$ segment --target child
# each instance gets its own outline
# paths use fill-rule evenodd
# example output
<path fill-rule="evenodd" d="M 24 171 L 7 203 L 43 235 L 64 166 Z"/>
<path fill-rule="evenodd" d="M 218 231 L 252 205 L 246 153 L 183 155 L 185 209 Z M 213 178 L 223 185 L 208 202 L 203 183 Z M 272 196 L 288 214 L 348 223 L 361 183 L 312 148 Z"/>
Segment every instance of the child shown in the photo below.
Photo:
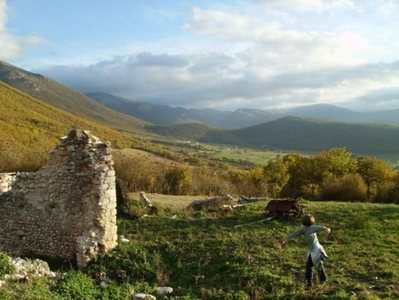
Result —
<path fill-rule="evenodd" d="M 325 282 L 327 278 L 323 264 L 323 260 L 328 257 L 322 245 L 318 242 L 317 232 L 321 232 L 325 231 L 330 234 L 331 229 L 324 226 L 315 226 L 315 219 L 313 215 L 309 214 L 303 216 L 302 221 L 304 227 L 293 232 L 286 237 L 280 240 L 284 245 L 289 239 L 297 237 L 301 235 L 305 235 L 305 238 L 309 248 L 309 251 L 307 255 L 306 274 L 306 284 L 309 289 L 312 285 L 312 279 L 313 275 L 312 270 L 313 267 L 317 269 L 320 282 Z"/>

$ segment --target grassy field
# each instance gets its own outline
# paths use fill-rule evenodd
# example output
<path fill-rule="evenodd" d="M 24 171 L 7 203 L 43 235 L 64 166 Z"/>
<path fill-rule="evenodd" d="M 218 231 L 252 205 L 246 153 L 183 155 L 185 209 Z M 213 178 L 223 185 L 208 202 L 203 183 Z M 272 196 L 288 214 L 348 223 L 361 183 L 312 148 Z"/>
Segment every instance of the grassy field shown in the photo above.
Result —
<path fill-rule="evenodd" d="M 243 161 L 247 161 L 253 164 L 261 166 L 266 166 L 270 160 L 276 160 L 292 152 L 283 151 L 265 150 L 246 148 L 233 148 L 226 147 L 218 149 L 212 153 L 213 158 L 221 160 L 227 159 L 228 160 Z"/>
<path fill-rule="evenodd" d="M 305 212 L 314 214 L 318 223 L 332 228 L 332 234 L 319 234 L 320 242 L 325 246 L 330 258 L 325 264 L 329 279 L 327 284 L 317 286 L 309 291 L 304 291 L 304 265 L 307 248 L 302 238 L 290 241 L 284 248 L 277 240 L 300 226 L 300 219 L 275 219 L 271 221 L 255 223 L 264 218 L 266 202 L 260 202 L 249 204 L 231 214 L 220 214 L 213 212 L 201 212 L 190 215 L 181 211 L 176 219 L 170 219 L 168 214 L 162 218 L 151 216 L 129 225 L 128 221 L 122 221 L 120 229 L 125 235 L 134 239 L 134 244 L 139 244 L 148 250 L 152 249 L 164 259 L 163 272 L 167 284 L 174 287 L 183 295 L 190 295 L 189 299 L 393 299 L 399 297 L 399 235 L 397 231 L 399 224 L 399 206 L 393 205 L 329 202 L 313 202 L 303 201 Z M 158 197 L 158 203 L 166 209 L 171 205 L 185 207 L 194 198 Z"/>
<path fill-rule="evenodd" d="M 300 226 L 300 219 L 279 219 L 258 223 L 251 223 L 263 219 L 265 202 L 250 204 L 230 215 L 200 214 L 190 217 L 180 213 L 176 220 L 152 218 L 141 220 L 132 232 L 125 226 L 125 234 L 139 239 L 143 244 L 154 245 L 154 240 L 149 237 L 157 237 L 157 248 L 165 247 L 177 265 L 169 268 L 168 277 L 168 285 L 180 286 L 182 294 L 191 294 L 198 299 L 221 299 L 226 298 L 237 299 L 353 299 L 354 295 L 359 299 L 394 299 L 399 296 L 399 234 L 397 230 L 399 223 L 399 207 L 394 205 L 331 202 L 316 203 L 304 201 L 305 212 L 314 214 L 318 223 L 332 228 L 331 235 L 321 234 L 320 239 L 331 258 L 325 263 L 330 282 L 306 292 L 303 287 L 304 267 L 304 257 L 307 251 L 303 239 L 299 238 L 282 247 L 277 240 Z M 192 199 L 174 198 L 168 201 L 186 206 Z M 166 209 L 168 200 L 162 199 Z"/>
<path fill-rule="evenodd" d="M 118 218 L 118 232 L 129 239 L 129 243 L 122 243 L 111 253 L 92 262 L 86 269 L 79 271 L 70 270 L 56 283 L 37 278 L 29 282 L 12 282 L 0 287 L 0 299 L 131 299 L 131 291 L 150 293 L 161 299 L 327 299 L 399 299 L 399 205 L 357 203 L 300 201 L 306 213 L 315 214 L 317 224 L 330 227 L 333 232 L 319 234 L 319 240 L 324 246 L 330 258 L 325 264 L 329 282 L 322 285 L 316 284 L 310 291 L 304 288 L 304 267 L 307 248 L 303 238 L 292 239 L 284 247 L 278 240 L 301 226 L 300 219 L 281 218 L 263 222 L 267 201 L 251 203 L 229 213 L 218 211 L 205 211 L 189 212 L 183 209 L 190 203 L 203 197 L 182 197 L 146 194 L 156 207 L 140 210 L 147 216 L 136 219 Z M 104 289 L 95 275 L 100 271 L 110 276 L 120 269 L 125 270 L 129 277 L 126 282 L 112 284 Z M 158 295 L 153 289 L 158 286 L 169 286 L 174 288 L 173 296 Z M 131 199 L 138 199 L 138 194 L 130 194 Z"/>

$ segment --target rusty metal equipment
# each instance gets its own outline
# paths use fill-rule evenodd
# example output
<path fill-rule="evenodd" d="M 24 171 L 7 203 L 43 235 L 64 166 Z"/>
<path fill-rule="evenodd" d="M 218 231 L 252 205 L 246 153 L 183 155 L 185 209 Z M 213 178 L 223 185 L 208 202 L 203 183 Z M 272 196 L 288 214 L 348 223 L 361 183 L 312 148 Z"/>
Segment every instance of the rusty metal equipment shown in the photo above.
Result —
<path fill-rule="evenodd" d="M 268 220 L 276 217 L 299 217 L 303 215 L 303 210 L 304 206 L 303 206 L 298 203 L 301 198 L 297 198 L 299 199 L 294 199 L 270 200 L 265 209 L 269 212 L 266 216 Z"/>
<path fill-rule="evenodd" d="M 269 211 L 268 212 L 264 219 L 248 223 L 235 225 L 234 227 L 239 227 L 253 224 L 257 223 L 261 223 L 265 221 L 269 221 L 277 217 L 299 217 L 303 215 L 304 211 L 303 212 L 304 206 L 298 203 L 301 198 L 296 199 L 276 199 L 270 200 L 265 209 L 265 210 Z"/>

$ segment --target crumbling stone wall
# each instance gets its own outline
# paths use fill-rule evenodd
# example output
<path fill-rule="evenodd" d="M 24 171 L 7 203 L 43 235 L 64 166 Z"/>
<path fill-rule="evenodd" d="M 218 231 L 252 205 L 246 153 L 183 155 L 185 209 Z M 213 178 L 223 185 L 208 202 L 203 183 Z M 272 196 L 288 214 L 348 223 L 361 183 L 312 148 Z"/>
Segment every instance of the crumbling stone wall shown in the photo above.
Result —
<path fill-rule="evenodd" d="M 39 171 L 30 173 L 2 174 L 0 178 L 0 246 L 11 255 L 20 255 L 28 253 L 59 258 L 76 262 L 79 267 L 83 267 L 96 255 L 104 253 L 117 246 L 116 206 L 116 196 L 115 173 L 113 168 L 112 149 L 109 142 L 102 142 L 88 131 L 73 130 L 65 137 L 61 138 L 61 143 L 50 150 L 47 164 Z"/>

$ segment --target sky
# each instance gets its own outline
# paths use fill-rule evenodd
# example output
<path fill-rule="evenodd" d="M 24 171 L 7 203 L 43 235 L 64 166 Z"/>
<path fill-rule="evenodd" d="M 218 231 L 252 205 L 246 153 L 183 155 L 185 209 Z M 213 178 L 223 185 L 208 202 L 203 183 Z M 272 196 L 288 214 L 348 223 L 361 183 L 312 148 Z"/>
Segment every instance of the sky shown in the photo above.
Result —
<path fill-rule="evenodd" d="M 399 107 L 399 0 L 139 0 L 0 0 L 0 59 L 23 69 L 49 77 L 60 83 L 83 93 L 104 92 L 131 100 L 187 108 L 211 108 L 228 111 L 244 108 L 267 110 L 272 109 L 287 109 L 299 106 L 324 103 L 359 111 L 391 110 Z"/>

